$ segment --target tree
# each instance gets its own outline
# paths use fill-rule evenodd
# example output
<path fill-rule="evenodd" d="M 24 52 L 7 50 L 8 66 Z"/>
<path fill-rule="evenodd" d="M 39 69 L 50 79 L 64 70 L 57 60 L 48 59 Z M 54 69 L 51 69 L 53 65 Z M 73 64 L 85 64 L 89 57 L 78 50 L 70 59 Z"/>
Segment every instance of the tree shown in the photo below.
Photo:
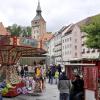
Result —
<path fill-rule="evenodd" d="M 22 32 L 21 26 L 16 25 L 18 24 L 13 24 L 12 26 L 8 26 L 7 29 L 11 34 L 13 36 L 19 36 Z"/>
<path fill-rule="evenodd" d="M 31 36 L 31 27 L 28 26 L 26 27 L 27 31 L 27 35 L 30 36 Z"/>
<path fill-rule="evenodd" d="M 11 25 L 13 26 L 8 26 L 7 29 L 11 34 L 13 36 L 31 36 L 31 27 L 27 26 L 28 27 L 24 27 L 16 24 Z"/>
<path fill-rule="evenodd" d="M 88 48 L 100 49 L 100 15 L 96 15 L 96 16 L 91 17 L 91 21 L 86 25 L 82 26 L 82 28 L 81 28 L 83 32 L 86 32 L 86 39 L 85 44 L 86 44 Z"/>

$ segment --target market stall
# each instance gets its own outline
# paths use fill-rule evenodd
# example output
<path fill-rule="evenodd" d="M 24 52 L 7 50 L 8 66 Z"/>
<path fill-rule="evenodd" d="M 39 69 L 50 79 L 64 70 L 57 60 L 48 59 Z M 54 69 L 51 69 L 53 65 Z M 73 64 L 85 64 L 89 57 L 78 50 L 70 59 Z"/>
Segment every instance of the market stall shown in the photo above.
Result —
<path fill-rule="evenodd" d="M 85 63 L 74 63 L 68 64 L 65 66 L 67 77 L 68 75 L 71 80 L 73 79 L 73 75 L 78 74 L 82 77 L 83 77 L 84 81 L 84 93 L 85 91 L 84 95 L 84 99 L 87 100 L 100 100 L 99 95 L 100 91 L 100 87 L 99 74 L 98 74 L 100 66 L 99 67 L 99 62 L 98 65 L 96 61 L 93 62 L 89 63 L 91 62 Z"/>

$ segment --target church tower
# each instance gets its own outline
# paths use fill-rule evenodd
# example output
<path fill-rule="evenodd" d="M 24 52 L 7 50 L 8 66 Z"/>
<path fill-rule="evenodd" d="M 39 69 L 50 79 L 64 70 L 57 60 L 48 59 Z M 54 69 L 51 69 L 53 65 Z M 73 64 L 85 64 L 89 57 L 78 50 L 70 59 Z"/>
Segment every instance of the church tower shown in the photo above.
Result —
<path fill-rule="evenodd" d="M 43 18 L 41 13 L 42 11 L 40 6 L 40 2 L 38 0 L 38 5 L 36 11 L 36 15 L 31 22 L 32 30 L 32 38 L 35 39 L 39 39 L 39 36 L 46 33 L 46 22 Z"/>

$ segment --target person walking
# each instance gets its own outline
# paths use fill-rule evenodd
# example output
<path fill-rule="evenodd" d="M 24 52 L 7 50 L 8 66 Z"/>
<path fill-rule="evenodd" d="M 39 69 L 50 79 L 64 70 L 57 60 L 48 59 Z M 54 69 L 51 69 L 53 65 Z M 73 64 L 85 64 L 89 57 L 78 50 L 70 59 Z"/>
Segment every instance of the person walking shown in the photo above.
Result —
<path fill-rule="evenodd" d="M 48 73 L 48 79 L 49 77 L 48 83 L 51 83 L 51 70 L 49 70 Z"/>
<path fill-rule="evenodd" d="M 53 82 L 56 70 L 55 66 L 53 66 L 55 65 L 51 66 L 51 84 L 53 84 Z"/>
<path fill-rule="evenodd" d="M 26 78 L 28 75 L 28 65 L 25 65 L 24 68 L 24 72 Z"/>
<path fill-rule="evenodd" d="M 60 77 L 61 71 L 62 73 L 61 66 L 59 63 L 57 67 L 58 69 L 59 75 Z"/>
<path fill-rule="evenodd" d="M 70 86 L 70 81 L 67 77 L 65 72 L 62 72 L 62 73 L 59 78 L 58 85 L 58 89 L 60 93 L 60 99 L 58 100 L 69 100 L 69 96 Z"/>

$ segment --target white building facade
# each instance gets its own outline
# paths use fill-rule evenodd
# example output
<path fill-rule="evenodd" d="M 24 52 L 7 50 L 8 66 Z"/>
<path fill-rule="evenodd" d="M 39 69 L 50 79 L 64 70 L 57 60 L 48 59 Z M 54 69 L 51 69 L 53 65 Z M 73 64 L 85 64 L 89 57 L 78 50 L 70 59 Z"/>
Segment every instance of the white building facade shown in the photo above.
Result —
<path fill-rule="evenodd" d="M 59 31 L 55 33 L 54 42 L 54 52 L 55 60 L 55 64 L 58 64 L 56 65 L 61 64 L 62 64 L 62 32 L 66 29 L 65 25 L 64 27 L 62 27 Z"/>
<path fill-rule="evenodd" d="M 79 59 L 81 58 L 81 37 L 80 30 L 78 26 L 74 24 L 69 25 L 63 32 L 62 35 L 62 57 L 63 61 L 62 59 L 64 66 L 67 62 L 68 64 L 70 60 Z"/>
<path fill-rule="evenodd" d="M 54 39 L 54 52 L 55 60 L 55 64 L 61 64 L 62 58 L 61 59 L 62 53 L 62 49 L 61 51 L 62 47 L 61 45 L 62 45 L 61 39 L 62 35 L 61 32 L 56 32 Z"/>
<path fill-rule="evenodd" d="M 48 54 L 47 55 L 49 60 L 48 64 L 49 62 L 49 66 L 51 64 L 55 64 L 55 60 L 54 51 L 54 34 L 52 37 L 48 42 Z"/>
<path fill-rule="evenodd" d="M 100 56 L 99 54 L 100 50 L 87 48 L 85 44 L 86 38 L 86 33 L 81 31 L 80 23 L 86 23 L 87 21 L 87 19 L 84 20 L 79 22 L 75 24 L 71 24 L 62 28 L 57 32 L 54 35 L 53 40 L 50 41 L 54 42 L 52 43 L 51 43 L 49 48 L 51 51 L 53 44 L 54 43 L 53 51 L 52 49 L 53 54 L 49 53 L 51 54 L 48 54 L 52 56 L 54 53 L 55 63 L 56 64 L 61 64 L 66 65 L 64 64 L 70 63 L 68 62 L 72 60 L 76 60 L 76 61 L 84 58 L 93 59 L 99 58 Z"/>

